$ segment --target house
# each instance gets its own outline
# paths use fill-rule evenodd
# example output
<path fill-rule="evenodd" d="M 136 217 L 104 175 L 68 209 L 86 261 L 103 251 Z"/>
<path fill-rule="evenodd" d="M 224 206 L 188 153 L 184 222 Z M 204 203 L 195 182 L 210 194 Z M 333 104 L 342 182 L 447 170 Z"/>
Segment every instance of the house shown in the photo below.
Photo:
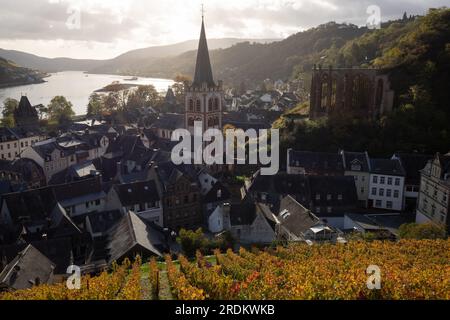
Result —
<path fill-rule="evenodd" d="M 198 179 L 198 173 L 193 166 L 183 165 L 177 166 L 170 161 L 156 164 L 151 167 L 151 175 L 155 180 L 160 193 L 162 195 L 163 207 L 164 227 L 174 230 L 180 230 L 181 228 L 190 229 L 194 229 L 203 224 L 203 215 L 201 201 L 201 194 L 200 185 Z"/>
<path fill-rule="evenodd" d="M 418 195 L 420 190 L 420 171 L 425 168 L 426 164 L 430 160 L 434 157 L 429 155 L 417 154 L 397 153 L 393 155 L 392 159 L 398 159 L 401 163 L 405 171 L 405 188 L 404 192 L 405 202 L 405 210 L 412 212 L 414 212 L 416 208 Z"/>
<path fill-rule="evenodd" d="M 115 185 L 111 190 L 119 200 L 121 209 L 123 212 L 130 211 L 136 213 L 139 217 L 148 222 L 152 222 L 161 227 L 163 227 L 163 209 L 161 196 L 154 180 L 139 182 L 125 184 Z"/>
<path fill-rule="evenodd" d="M 323 226 L 322 221 L 309 210 L 307 209 L 290 196 L 283 198 L 280 205 L 280 210 L 277 218 L 278 222 L 276 228 L 277 239 L 279 240 L 291 242 L 292 241 L 304 241 L 314 239 L 331 239 L 332 232 L 330 228 L 322 228 L 319 232 L 318 228 Z M 311 232 L 313 235 L 311 238 Z"/>
<path fill-rule="evenodd" d="M 420 171 L 421 177 L 420 190 L 417 202 L 416 221 L 418 223 L 433 223 L 437 225 L 443 226 L 449 229 L 450 223 L 449 207 L 450 191 L 450 154 L 442 155 L 437 153 L 434 158 L 427 163 L 424 169 Z"/>
<path fill-rule="evenodd" d="M 348 212 L 353 212 L 357 207 L 358 201 L 355 184 L 353 177 L 343 176 L 310 176 L 309 179 L 310 194 L 311 196 L 309 206 L 307 206 L 314 214 L 332 226 L 338 228 L 342 225 L 344 214 Z"/>
<path fill-rule="evenodd" d="M 235 239 L 242 244 L 271 244 L 275 239 L 275 231 L 276 219 L 270 210 L 265 204 L 255 203 L 245 201 L 241 203 L 231 205 L 229 217 L 230 217 L 230 231 L 234 239 Z"/>
<path fill-rule="evenodd" d="M 25 249 L 18 254 L 16 258 L 7 265 L 0 274 L 0 291 L 10 291 L 28 289 L 34 286 L 53 283 L 55 266 L 52 261 L 51 261 L 32 245 L 28 245 Z"/>
<path fill-rule="evenodd" d="M 143 259 L 154 256 L 161 257 L 166 248 L 165 242 L 163 234 L 150 224 L 143 220 L 133 212 L 127 212 L 124 216 L 109 232 L 107 248 L 109 252 L 109 264 L 115 261 L 120 262 L 127 258 L 133 261 L 137 254 Z"/>
<path fill-rule="evenodd" d="M 344 220 L 344 225 L 343 230 L 347 232 L 358 232 L 364 234 L 370 233 L 375 235 L 377 239 L 383 240 L 386 239 L 394 240 L 399 238 L 398 231 L 400 226 L 403 224 L 412 222 L 409 216 L 398 214 L 346 214 Z"/>
<path fill-rule="evenodd" d="M 173 132 L 177 129 L 185 128 L 185 114 L 170 113 L 166 113 L 159 116 L 157 120 L 152 124 L 151 129 L 159 138 L 166 139 L 170 140 Z"/>
<path fill-rule="evenodd" d="M 404 207 L 404 197 L 405 171 L 399 159 L 371 159 L 370 164 L 370 181 L 369 186 L 370 190 L 369 197 L 369 206 L 374 208 L 398 211 L 402 211 Z"/>
<path fill-rule="evenodd" d="M 345 176 L 351 176 L 354 178 L 359 204 L 362 207 L 367 207 L 368 203 L 370 183 L 370 160 L 369 156 L 367 152 L 355 152 L 341 151 L 340 153 L 342 157 L 343 164 L 345 172 L 344 173 Z"/>
<path fill-rule="evenodd" d="M 82 136 L 67 135 L 39 142 L 24 150 L 21 157 L 31 159 L 41 166 L 48 182 L 54 174 L 61 172 L 73 165 L 96 159 L 104 155 L 109 144 L 109 140 L 106 136 L 94 134 L 80 135 Z"/>
<path fill-rule="evenodd" d="M 254 200 L 267 205 L 274 212 L 278 212 L 281 200 L 285 197 L 289 195 L 316 215 L 322 219 L 327 219 L 330 224 L 337 227 L 342 224 L 343 217 L 344 213 L 354 210 L 357 206 L 357 197 L 354 179 L 352 177 L 340 176 L 317 176 L 291 175 L 281 172 L 273 176 L 263 176 L 258 173 L 255 174 L 251 181 L 247 181 L 245 186 L 242 191 L 243 199 L 249 196 Z"/>
<path fill-rule="evenodd" d="M 309 151 L 295 151 L 292 149 L 288 149 L 287 158 L 287 173 L 290 174 L 317 175 L 327 176 L 328 175 L 343 175 L 344 172 L 343 161 L 342 157 L 337 153 L 307 152 Z"/>
<path fill-rule="evenodd" d="M 27 148 L 40 141 L 44 140 L 47 137 L 36 130 L 26 130 L 22 128 L 10 128 L 0 127 L 0 160 L 9 160 L 11 161 L 21 157 L 21 153 Z"/>

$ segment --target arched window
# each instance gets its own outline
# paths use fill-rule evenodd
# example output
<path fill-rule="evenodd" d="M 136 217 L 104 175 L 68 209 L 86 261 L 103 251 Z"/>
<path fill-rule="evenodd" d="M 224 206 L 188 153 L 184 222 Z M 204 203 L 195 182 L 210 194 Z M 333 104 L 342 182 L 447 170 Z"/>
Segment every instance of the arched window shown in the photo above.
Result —
<path fill-rule="evenodd" d="M 214 119 L 215 118 L 211 117 L 209 118 L 208 119 L 208 127 L 213 127 L 214 125 Z"/>
<path fill-rule="evenodd" d="M 383 99 L 384 83 L 382 79 L 379 79 L 378 81 L 376 95 L 376 105 L 379 109 L 380 108 L 382 103 Z"/>
<path fill-rule="evenodd" d="M 211 97 L 208 101 L 208 111 L 212 111 L 213 107 L 213 100 Z"/>
<path fill-rule="evenodd" d="M 193 127 L 194 125 L 194 118 L 192 117 L 191 116 L 188 120 L 188 125 L 189 127 Z"/>
<path fill-rule="evenodd" d="M 197 99 L 196 104 L 196 110 L 197 112 L 201 112 L 201 103 L 200 99 Z"/>
<path fill-rule="evenodd" d="M 189 111 L 194 111 L 194 103 L 193 99 L 189 99 Z"/>
<path fill-rule="evenodd" d="M 214 126 L 218 126 L 219 124 L 219 118 L 218 117 L 214 117 L 214 118 L 213 122 Z"/>
<path fill-rule="evenodd" d="M 218 97 L 217 96 L 214 100 L 214 110 L 216 110 L 216 111 L 220 109 L 220 102 Z"/>
<path fill-rule="evenodd" d="M 326 75 L 324 75 L 322 79 L 321 98 L 321 108 L 326 109 L 328 104 L 327 104 L 329 88 L 328 81 L 328 76 Z"/>

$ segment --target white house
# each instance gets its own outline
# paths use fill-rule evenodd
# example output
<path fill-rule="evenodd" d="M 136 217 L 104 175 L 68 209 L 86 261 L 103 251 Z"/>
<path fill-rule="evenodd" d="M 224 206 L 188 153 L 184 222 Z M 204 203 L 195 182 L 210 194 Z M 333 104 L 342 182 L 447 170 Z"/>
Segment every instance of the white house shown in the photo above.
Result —
<path fill-rule="evenodd" d="M 369 207 L 389 210 L 402 211 L 404 207 L 404 195 L 405 173 L 401 163 L 398 159 L 371 159 L 370 165 L 371 169 L 370 171 L 369 192 Z"/>

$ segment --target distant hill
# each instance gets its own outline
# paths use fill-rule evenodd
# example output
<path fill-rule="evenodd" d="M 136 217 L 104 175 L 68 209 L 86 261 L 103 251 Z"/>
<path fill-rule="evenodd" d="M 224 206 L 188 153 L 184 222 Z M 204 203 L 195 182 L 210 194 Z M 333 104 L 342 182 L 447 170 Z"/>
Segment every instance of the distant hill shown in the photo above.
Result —
<path fill-rule="evenodd" d="M 85 60 L 81 59 L 59 58 L 47 58 L 19 51 L 12 50 L 8 50 L 0 49 L 0 56 L 8 60 L 13 61 L 19 65 L 24 67 L 38 70 L 49 73 L 53 72 L 66 71 L 85 71 L 95 67 L 103 62 L 100 60 Z"/>
<path fill-rule="evenodd" d="M 305 57 L 333 46 L 340 48 L 349 41 L 358 37 L 367 32 L 367 28 L 360 28 L 354 25 L 340 24 L 332 22 L 295 34 L 281 41 L 269 43 L 257 43 L 249 41 L 235 44 L 228 48 L 214 50 L 210 44 L 211 60 L 216 79 L 224 80 L 228 84 L 237 85 L 241 82 L 246 80 L 253 83 L 269 78 L 273 80 L 279 79 L 286 80 L 290 78 L 296 66 L 302 63 Z M 194 71 L 196 51 L 189 51 L 174 57 L 169 57 L 143 60 L 138 69 L 132 69 L 138 74 L 143 76 L 174 77 L 177 73 L 192 75 Z"/>
<path fill-rule="evenodd" d="M 8 50 L 0 49 L 0 56 L 8 60 L 13 61 L 22 66 L 47 72 L 72 71 L 88 71 L 94 73 L 106 73 L 131 75 L 138 74 L 143 64 L 153 63 L 158 59 L 171 56 L 176 56 L 188 51 L 197 49 L 198 40 L 191 40 L 171 45 L 163 46 L 157 46 L 130 51 L 113 59 L 107 60 L 76 59 L 66 58 L 47 58 L 15 50 Z M 261 39 L 255 40 L 231 38 L 223 39 L 211 39 L 209 45 L 211 50 L 229 47 L 237 43 L 248 41 L 264 43 L 278 41 L 274 39 Z"/>
<path fill-rule="evenodd" d="M 27 68 L 21 67 L 12 62 L 0 57 L 0 88 L 21 85 L 44 82 L 43 81 L 44 76 L 46 75 L 41 72 Z"/>
<path fill-rule="evenodd" d="M 160 59 L 168 57 L 174 58 L 188 51 L 196 50 L 198 45 L 198 40 L 190 40 L 185 42 L 164 46 L 158 46 L 135 50 L 128 52 L 110 60 L 104 61 L 94 68 L 89 68 L 89 72 L 96 73 L 126 74 L 129 75 L 156 75 L 167 76 L 170 74 L 165 70 L 162 71 L 158 70 L 150 72 L 150 70 L 156 70 Z M 209 39 L 208 44 L 210 50 L 223 49 L 228 48 L 239 43 L 250 41 L 257 43 L 270 43 L 278 41 L 274 39 L 249 39 L 225 38 L 223 39 Z"/>

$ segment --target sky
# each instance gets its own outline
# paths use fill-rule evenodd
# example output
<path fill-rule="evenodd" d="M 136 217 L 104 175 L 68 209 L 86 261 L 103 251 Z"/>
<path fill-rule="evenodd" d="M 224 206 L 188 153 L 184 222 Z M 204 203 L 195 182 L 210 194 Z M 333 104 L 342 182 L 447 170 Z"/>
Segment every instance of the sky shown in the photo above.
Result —
<path fill-rule="evenodd" d="M 224 0 L 0 0 L 0 48 L 19 50 L 47 57 L 63 57 L 98 59 L 109 59 L 130 50 L 152 46 L 170 44 L 198 38 L 201 19 L 201 3 L 204 3 L 207 34 L 208 38 L 224 38 L 229 37 L 259 39 L 283 38 L 300 31 L 331 21 L 353 23 L 359 25 L 365 25 L 371 13 L 367 13 L 369 6 L 374 5 L 378 6 L 382 22 L 401 17 L 405 11 L 409 14 L 423 14 L 431 7 L 450 6 L 450 0 Z"/>

